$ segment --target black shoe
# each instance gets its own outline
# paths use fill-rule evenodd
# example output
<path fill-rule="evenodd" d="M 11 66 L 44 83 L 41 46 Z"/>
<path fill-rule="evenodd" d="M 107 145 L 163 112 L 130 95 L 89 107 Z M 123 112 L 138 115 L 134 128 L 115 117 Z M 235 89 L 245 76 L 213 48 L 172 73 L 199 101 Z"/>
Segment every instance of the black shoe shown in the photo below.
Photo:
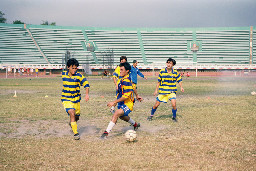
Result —
<path fill-rule="evenodd" d="M 109 132 L 105 131 L 100 138 L 102 139 L 106 139 L 108 135 L 108 133 Z"/>
<path fill-rule="evenodd" d="M 150 121 L 152 121 L 153 116 L 148 116 L 147 120 Z"/>
<path fill-rule="evenodd" d="M 136 126 L 134 124 L 134 129 L 135 131 L 138 130 L 139 126 L 140 128 L 140 123 L 137 123 Z"/>
<path fill-rule="evenodd" d="M 178 122 L 177 121 L 176 117 L 172 117 L 172 119 L 174 122 Z"/>
<path fill-rule="evenodd" d="M 77 140 L 81 139 L 80 138 L 80 137 L 79 133 L 78 133 L 74 135 L 74 139 Z"/>

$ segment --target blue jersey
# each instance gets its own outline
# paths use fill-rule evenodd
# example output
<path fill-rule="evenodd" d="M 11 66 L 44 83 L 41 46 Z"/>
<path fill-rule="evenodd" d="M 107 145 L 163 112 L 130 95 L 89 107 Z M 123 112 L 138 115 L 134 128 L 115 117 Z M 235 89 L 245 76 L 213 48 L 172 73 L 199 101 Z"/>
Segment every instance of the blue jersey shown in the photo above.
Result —
<path fill-rule="evenodd" d="M 131 72 L 130 76 L 131 74 L 131 79 L 133 83 L 137 84 L 137 75 L 142 76 L 140 77 L 144 78 L 144 76 L 137 67 L 135 68 L 132 64 L 131 68 Z"/>

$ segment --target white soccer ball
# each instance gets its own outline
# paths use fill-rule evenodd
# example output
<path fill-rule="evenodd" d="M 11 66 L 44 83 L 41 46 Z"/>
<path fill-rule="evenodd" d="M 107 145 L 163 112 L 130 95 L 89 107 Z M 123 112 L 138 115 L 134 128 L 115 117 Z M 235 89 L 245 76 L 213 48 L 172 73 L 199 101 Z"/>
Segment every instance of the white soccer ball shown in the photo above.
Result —
<path fill-rule="evenodd" d="M 250 95 L 256 95 L 256 92 L 254 91 L 250 93 L 252 94 Z"/>
<path fill-rule="evenodd" d="M 127 130 L 125 134 L 125 137 L 128 142 L 133 142 L 136 140 L 137 134 L 136 136 L 136 131 L 132 130 Z"/>

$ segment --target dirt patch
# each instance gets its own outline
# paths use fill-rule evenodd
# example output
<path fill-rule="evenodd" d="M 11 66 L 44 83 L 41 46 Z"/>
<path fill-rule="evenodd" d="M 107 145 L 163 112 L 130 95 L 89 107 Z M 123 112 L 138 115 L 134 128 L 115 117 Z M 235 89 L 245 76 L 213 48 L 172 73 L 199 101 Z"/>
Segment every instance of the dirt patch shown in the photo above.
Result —
<path fill-rule="evenodd" d="M 71 129 L 72 128 L 68 125 L 68 121 L 45 120 L 34 121 L 24 120 L 18 121 L 12 121 L 12 123 L 2 123 L 0 126 L 1 130 L 11 129 L 10 131 L 0 132 L 0 138 L 22 138 L 26 136 L 32 136 L 36 138 L 60 137 L 61 137 L 74 135 Z M 95 123 L 82 120 L 78 121 L 78 131 L 80 134 L 81 138 L 88 136 L 93 137 L 91 136 L 99 137 L 104 130 L 108 123 L 108 120 L 103 126 L 93 125 Z M 147 121 L 143 121 L 145 122 L 141 122 L 141 126 L 137 132 L 146 132 L 150 134 L 154 134 L 167 128 L 167 126 L 163 126 L 155 125 Z M 120 121 L 114 128 L 111 136 L 119 135 L 124 133 L 128 130 L 134 127 L 128 125 L 130 124 Z"/>

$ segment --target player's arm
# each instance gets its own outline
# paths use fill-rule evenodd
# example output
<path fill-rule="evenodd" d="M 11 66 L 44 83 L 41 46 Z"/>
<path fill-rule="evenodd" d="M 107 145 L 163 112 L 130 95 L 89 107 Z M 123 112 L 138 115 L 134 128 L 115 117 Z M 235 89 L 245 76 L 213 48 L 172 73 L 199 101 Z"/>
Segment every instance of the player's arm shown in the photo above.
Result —
<path fill-rule="evenodd" d="M 117 78 L 118 77 L 113 77 L 113 80 L 116 87 L 116 89 L 118 89 Z"/>
<path fill-rule="evenodd" d="M 177 81 L 181 89 L 181 92 L 184 92 L 184 89 L 182 85 L 182 79 L 180 74 L 178 74 L 177 79 Z"/>
<path fill-rule="evenodd" d="M 89 87 L 86 87 L 86 90 L 85 101 L 88 101 L 89 99 Z"/>
<path fill-rule="evenodd" d="M 184 92 L 184 89 L 182 85 L 182 81 L 181 81 L 178 83 L 181 89 L 181 92 Z"/>
<path fill-rule="evenodd" d="M 138 70 L 137 74 L 141 77 L 147 80 L 147 77 L 144 76 L 140 71 L 141 70 Z"/>
<path fill-rule="evenodd" d="M 81 79 L 81 84 L 85 89 L 85 93 L 86 93 L 85 97 L 85 101 L 88 101 L 89 99 L 89 87 L 90 87 L 89 83 L 85 77 L 83 75 Z"/>
<path fill-rule="evenodd" d="M 119 77 L 120 72 L 120 68 L 118 67 L 117 67 L 114 72 L 113 75 L 113 80 L 116 87 L 117 90 L 118 88 L 118 86 L 117 81 Z"/>
<path fill-rule="evenodd" d="M 116 104 L 118 103 L 126 100 L 127 99 L 129 98 L 127 97 L 122 96 L 122 97 L 112 102 L 108 102 L 107 106 L 110 107 L 118 105 Z"/>
<path fill-rule="evenodd" d="M 136 85 L 134 89 L 134 93 L 135 95 L 137 100 L 140 102 L 144 99 L 140 96 L 139 95 L 136 88 Z"/>
<path fill-rule="evenodd" d="M 157 95 L 160 84 L 160 82 L 158 82 L 156 86 L 155 93 L 154 91 L 154 96 L 156 96 Z"/>

